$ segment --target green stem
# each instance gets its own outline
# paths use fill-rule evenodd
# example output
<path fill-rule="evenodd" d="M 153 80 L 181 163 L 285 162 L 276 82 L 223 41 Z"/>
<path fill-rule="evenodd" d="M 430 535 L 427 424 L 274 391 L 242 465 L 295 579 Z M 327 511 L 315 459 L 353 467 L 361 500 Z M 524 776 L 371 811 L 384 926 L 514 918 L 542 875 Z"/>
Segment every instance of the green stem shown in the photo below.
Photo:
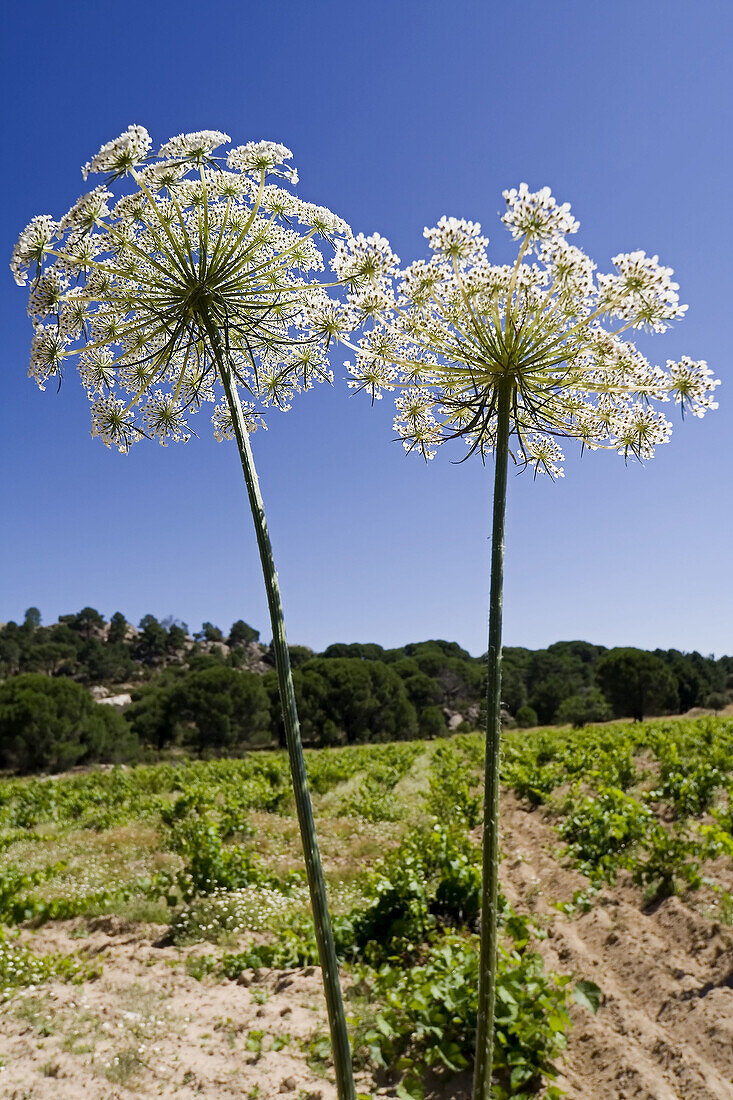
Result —
<path fill-rule="evenodd" d="M 275 661 L 298 820 L 303 847 L 319 956 L 326 999 L 339 1100 L 356 1100 L 351 1056 L 338 970 L 338 966 L 303 752 L 286 636 L 282 603 L 262 498 L 246 425 L 237 391 L 232 381 L 227 359 L 216 326 L 206 323 L 230 410 L 255 528 L 270 613 Z"/>
<path fill-rule="evenodd" d="M 501 700 L 503 574 L 508 456 L 512 393 L 512 383 L 508 381 L 501 384 L 498 396 L 489 613 L 489 630 L 483 843 L 483 869 L 477 1029 L 473 1100 L 490 1100 L 493 1057 L 494 1021 L 497 957 L 497 926 L 499 841 L 499 785 L 501 722 L 500 714 Z"/>

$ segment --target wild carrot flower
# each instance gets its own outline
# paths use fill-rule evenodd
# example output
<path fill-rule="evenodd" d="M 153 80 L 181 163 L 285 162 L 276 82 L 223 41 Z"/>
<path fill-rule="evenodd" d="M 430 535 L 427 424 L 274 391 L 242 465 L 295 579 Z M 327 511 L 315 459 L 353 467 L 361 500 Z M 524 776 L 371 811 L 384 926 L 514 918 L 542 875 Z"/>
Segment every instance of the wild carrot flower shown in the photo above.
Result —
<path fill-rule="evenodd" d="M 460 436 L 482 458 L 496 446 L 498 394 L 505 383 L 511 390 L 511 441 L 514 460 L 554 475 L 561 474 L 562 441 L 573 437 L 589 448 L 607 447 L 645 460 L 670 436 L 671 424 L 655 403 L 674 401 L 697 416 L 717 406 L 712 396 L 718 383 L 705 362 L 686 358 L 654 367 L 627 337 L 631 329 L 661 332 L 684 314 L 670 270 L 640 251 L 614 256 L 612 274 L 596 274 L 596 264 L 565 237 L 579 229 L 568 204 L 558 205 L 547 187 L 532 194 L 525 185 L 503 193 L 508 207 L 502 220 L 520 246 L 514 265 L 491 264 L 479 223 L 443 217 L 435 228 L 424 229 L 431 255 L 401 270 L 385 239 L 361 237 L 338 244 L 333 266 L 340 276 L 353 279 L 356 288 L 349 302 L 364 327 L 347 367 L 351 386 L 380 399 L 383 391 L 397 391 L 395 429 L 407 448 L 431 459 L 444 441 Z"/>
<path fill-rule="evenodd" d="M 508 458 L 553 476 L 562 475 L 562 441 L 572 437 L 588 448 L 611 448 L 643 460 L 670 437 L 671 425 L 658 405 L 673 401 L 698 417 L 717 406 L 712 396 L 718 384 L 705 362 L 684 358 L 655 367 L 627 337 L 634 330 L 661 332 L 684 315 L 671 270 L 641 251 L 615 255 L 611 274 L 597 274 L 593 261 L 566 238 L 579 229 L 568 204 L 558 205 L 547 187 L 533 193 L 523 184 L 504 193 L 507 208 L 502 220 L 519 246 L 513 265 L 493 264 L 479 223 L 443 217 L 435 228 L 424 229 L 431 255 L 402 268 L 384 237 L 361 237 L 338 243 L 333 265 L 340 278 L 350 281 L 349 307 L 361 324 L 361 336 L 349 345 L 356 354 L 347 364 L 351 386 L 379 400 L 384 391 L 396 391 L 395 429 L 407 449 L 431 459 L 444 441 L 462 437 L 472 454 L 495 453 L 495 461 L 489 629 L 481 947 L 474 1100 L 490 1098 L 497 944 L 498 832 L 503 566 Z"/>
<path fill-rule="evenodd" d="M 319 282 L 325 266 L 320 244 L 348 233 L 347 225 L 327 209 L 301 200 L 280 184 L 298 180 L 287 147 L 271 142 L 253 142 L 221 152 L 229 136 L 208 130 L 174 137 L 151 155 L 151 139 L 144 128 L 132 125 L 121 137 L 103 147 L 82 172 L 102 174 L 104 181 L 84 196 L 58 222 L 48 215 L 34 218 L 20 236 L 10 264 L 17 284 L 30 286 L 28 312 L 34 325 L 29 374 L 42 387 L 60 380 L 71 364 L 75 365 L 91 402 L 92 434 L 123 452 L 141 438 L 156 438 L 162 445 L 189 439 L 193 414 L 208 405 L 216 438 L 232 436 L 231 412 L 220 380 L 214 331 L 220 334 L 232 382 L 241 395 L 248 429 L 256 428 L 267 408 L 287 409 L 294 394 L 331 377 L 325 350 L 330 340 L 339 331 L 343 312 Z M 117 197 L 111 188 L 116 182 L 125 183 Z"/>
<path fill-rule="evenodd" d="M 60 381 L 69 364 L 75 364 L 91 402 L 92 434 L 123 452 L 145 436 L 165 444 L 189 439 L 192 418 L 203 405 L 214 406 L 211 418 L 216 438 L 236 438 L 261 558 L 271 620 L 278 681 L 330 1023 L 339 1099 L 355 1100 L 355 1090 L 334 945 L 301 744 L 279 586 L 249 436 L 269 408 L 287 409 L 294 394 L 331 377 L 325 353 L 330 340 L 341 332 L 348 311 L 330 299 L 321 273 L 326 269 L 320 244 L 348 234 L 346 223 L 325 208 L 300 200 L 286 187 L 298 182 L 287 147 L 268 141 L 252 142 L 220 152 L 231 138 L 217 130 L 188 133 L 170 139 L 154 155 L 148 131 L 136 125 L 105 146 L 83 167 L 83 175 L 102 174 L 102 183 L 80 198 L 59 221 L 46 214 L 33 219 L 20 236 L 10 263 L 17 284 L 30 286 L 28 311 L 34 325 L 29 373 L 42 389 L 50 381 Z"/>

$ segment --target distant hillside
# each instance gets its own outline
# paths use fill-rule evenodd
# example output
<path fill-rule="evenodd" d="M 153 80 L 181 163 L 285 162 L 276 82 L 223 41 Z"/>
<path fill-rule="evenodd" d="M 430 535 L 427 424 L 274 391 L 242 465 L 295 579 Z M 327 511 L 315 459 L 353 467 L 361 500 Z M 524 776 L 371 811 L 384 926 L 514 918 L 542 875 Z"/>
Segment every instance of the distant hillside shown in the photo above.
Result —
<path fill-rule="evenodd" d="M 22 623 L 9 622 L 0 627 L 0 767 L 26 767 L 33 757 L 27 750 L 29 724 L 50 707 L 72 707 L 73 687 L 61 692 L 54 682 L 72 682 L 99 701 L 124 714 L 124 728 L 95 741 L 109 755 L 117 744 L 148 753 L 179 746 L 201 753 L 226 753 L 283 742 L 273 656 L 254 628 L 240 619 L 226 632 L 208 622 L 194 635 L 183 622 L 146 615 L 135 627 L 119 611 L 108 621 L 92 607 L 45 626 L 37 608 L 28 609 Z M 484 663 L 453 642 L 429 640 L 387 650 L 375 643 L 333 643 L 321 654 L 296 644 L 290 650 L 304 741 L 314 745 L 384 741 L 444 735 L 452 730 L 474 728 L 483 721 Z M 577 725 L 619 717 L 641 718 L 646 714 L 684 713 L 697 706 L 720 710 L 733 698 L 733 660 L 671 650 L 608 649 L 582 641 L 561 641 L 541 651 L 508 646 L 504 651 L 503 698 L 506 724 L 525 726 L 556 723 Z M 73 720 L 67 717 L 58 725 L 81 761 L 97 750 L 79 748 Z"/>

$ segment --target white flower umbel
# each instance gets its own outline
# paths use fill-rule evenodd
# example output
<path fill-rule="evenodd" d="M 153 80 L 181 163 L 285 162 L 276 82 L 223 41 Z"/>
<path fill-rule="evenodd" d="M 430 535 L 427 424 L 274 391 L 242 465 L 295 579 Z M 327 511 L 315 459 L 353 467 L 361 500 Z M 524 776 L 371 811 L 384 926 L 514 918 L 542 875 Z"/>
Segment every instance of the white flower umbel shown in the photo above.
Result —
<path fill-rule="evenodd" d="M 592 260 L 564 238 L 579 229 L 568 204 L 558 205 L 547 187 L 532 194 L 524 184 L 504 193 L 508 210 L 502 219 L 519 245 L 514 265 L 493 265 L 479 224 L 447 217 L 425 233 L 432 256 L 401 269 L 385 238 L 376 236 L 339 242 L 333 263 L 338 276 L 354 282 L 349 304 L 362 323 L 362 336 L 351 345 L 357 356 L 346 364 L 354 388 L 366 390 L 374 400 L 389 390 L 398 392 L 395 429 L 406 447 L 432 459 L 439 444 L 459 436 L 482 458 L 496 446 L 499 392 L 506 386 L 511 394 L 511 452 L 515 460 L 556 476 L 562 474 L 562 441 L 573 438 L 589 448 L 608 447 L 639 458 L 650 458 L 655 446 L 669 439 L 671 427 L 660 410 L 651 415 L 649 403 L 674 401 L 697 416 L 717 406 L 712 396 L 718 384 L 704 361 L 682 360 L 654 368 L 626 336 L 633 329 L 662 332 L 684 313 L 670 269 L 640 251 L 614 256 L 615 274 L 597 274 Z M 420 389 L 420 401 L 405 400 L 404 389 Z"/>
<path fill-rule="evenodd" d="M 579 229 L 568 204 L 558 205 L 547 187 L 533 193 L 524 185 L 503 193 L 508 207 L 502 220 L 519 246 L 514 265 L 493 264 L 479 223 L 443 217 L 435 228 L 424 231 L 432 255 L 402 269 L 384 237 L 360 237 L 338 244 L 333 264 L 340 278 L 352 282 L 349 305 L 361 322 L 361 336 L 348 343 L 356 355 L 347 364 L 351 386 L 379 399 L 384 391 L 396 392 L 395 430 L 407 449 L 432 459 L 441 443 L 461 437 L 482 460 L 492 450 L 495 458 L 489 630 L 481 946 L 474 1100 L 490 1100 L 497 944 L 499 760 L 500 756 L 501 640 L 505 512 L 508 459 L 556 477 L 562 474 L 564 440 L 575 439 L 588 448 L 607 448 L 644 460 L 669 438 L 672 426 L 655 403 L 675 402 L 698 417 L 716 406 L 713 395 L 718 383 L 705 363 L 685 357 L 662 368 L 651 364 L 626 336 L 633 329 L 661 332 L 684 314 L 670 270 L 640 251 L 615 256 L 613 273 L 596 275 L 595 264 L 565 237 Z M 57 354 L 52 342 L 41 348 L 46 363 Z"/>
<path fill-rule="evenodd" d="M 298 181 L 288 148 L 272 142 L 254 142 L 221 152 L 231 139 L 217 130 L 176 135 L 152 155 L 150 137 L 143 127 L 134 126 L 102 148 L 83 169 L 83 175 L 103 173 L 103 183 L 79 199 L 58 223 L 46 215 L 35 218 L 20 236 L 10 266 L 17 284 L 30 284 L 28 312 L 34 324 L 29 373 L 42 389 L 75 363 L 91 402 L 92 434 L 125 453 L 140 438 L 157 439 L 162 445 L 190 439 L 193 414 L 209 404 L 216 439 L 236 438 L 253 518 L 268 598 L 280 695 L 329 1017 L 339 1100 L 355 1100 L 356 1096 L 334 944 L 304 762 L 278 580 L 248 434 L 271 408 L 287 409 L 295 394 L 331 377 L 325 350 L 350 320 L 349 310 L 329 298 L 320 243 L 349 233 L 346 224 L 328 210 L 302 200 L 267 178 L 278 177 L 290 185 Z"/>
<path fill-rule="evenodd" d="M 83 171 L 104 173 L 104 183 L 80 198 L 58 222 L 47 216 L 36 217 L 22 233 L 10 263 L 17 284 L 30 286 L 28 310 L 35 327 L 29 374 L 42 386 L 59 379 L 75 362 L 92 404 L 92 431 L 106 444 L 124 451 L 141 438 L 186 441 L 193 430 L 188 421 L 203 404 L 224 399 L 224 386 L 210 332 L 215 327 L 222 335 L 227 369 L 242 404 L 248 429 L 256 428 L 269 408 L 288 408 L 294 394 L 332 377 L 323 350 L 340 329 L 341 320 L 324 329 L 319 319 L 334 306 L 321 279 L 325 265 L 320 243 L 348 233 L 346 224 L 325 208 L 301 201 L 291 192 L 266 181 L 273 175 L 292 183 L 297 174 L 283 163 L 293 155 L 284 146 L 270 142 L 254 142 L 220 153 L 230 137 L 214 130 L 180 135 L 163 144 L 157 157 L 150 154 L 151 140 L 142 126 L 132 126 L 119 138 L 103 147 Z M 218 437 L 229 434 L 215 410 L 212 420 Z"/>

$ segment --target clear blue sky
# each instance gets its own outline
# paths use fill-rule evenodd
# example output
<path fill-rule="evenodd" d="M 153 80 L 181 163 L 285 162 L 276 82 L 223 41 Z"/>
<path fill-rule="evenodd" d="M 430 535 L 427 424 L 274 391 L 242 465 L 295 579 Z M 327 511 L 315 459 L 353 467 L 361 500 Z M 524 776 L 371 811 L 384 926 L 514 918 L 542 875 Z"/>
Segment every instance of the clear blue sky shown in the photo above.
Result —
<path fill-rule="evenodd" d="M 674 330 L 643 345 L 650 356 L 706 358 L 721 379 L 719 410 L 703 420 L 675 421 L 675 436 L 643 469 L 612 454 L 569 455 L 565 480 L 553 483 L 524 475 L 510 478 L 504 642 L 538 648 L 562 638 L 733 653 L 731 340 L 733 143 L 730 53 L 733 7 L 722 0 L 618 0 L 605 6 L 566 0 L 520 0 L 514 4 L 432 0 L 191 2 L 78 0 L 66 5 L 32 0 L 7 6 L 2 33 L 2 238 L 7 256 L 20 230 L 35 213 L 62 214 L 83 190 L 79 166 L 132 121 L 147 126 L 156 143 L 187 129 L 223 128 L 239 143 L 264 137 L 292 148 L 303 197 L 330 206 L 359 230 L 387 235 L 405 263 L 423 254 L 422 230 L 445 213 L 480 221 L 502 255 L 509 239 L 498 221 L 502 190 L 526 180 L 533 189 L 548 184 L 582 222 L 577 240 L 604 270 L 617 252 L 643 248 L 674 268 L 690 312 Z M 126 458 L 90 439 L 87 400 L 75 378 L 42 394 L 26 377 L 30 335 L 25 292 L 15 287 L 8 272 L 0 287 L 4 398 L 0 415 L 3 535 L 0 547 L 0 621 L 38 605 L 46 622 L 87 604 L 137 620 L 145 613 L 178 616 L 196 630 L 205 618 L 225 627 L 241 616 L 270 637 L 259 568 L 234 445 L 216 444 L 200 422 L 201 439 L 165 449 L 143 442 Z M 338 385 L 306 395 L 253 440 L 284 592 L 289 640 L 320 648 L 335 640 L 373 640 L 389 646 L 433 636 L 457 640 L 476 654 L 485 649 L 491 470 L 476 462 L 452 465 L 447 447 L 428 467 L 392 441 L 391 406 L 346 396 L 340 351 L 332 356 Z"/>

